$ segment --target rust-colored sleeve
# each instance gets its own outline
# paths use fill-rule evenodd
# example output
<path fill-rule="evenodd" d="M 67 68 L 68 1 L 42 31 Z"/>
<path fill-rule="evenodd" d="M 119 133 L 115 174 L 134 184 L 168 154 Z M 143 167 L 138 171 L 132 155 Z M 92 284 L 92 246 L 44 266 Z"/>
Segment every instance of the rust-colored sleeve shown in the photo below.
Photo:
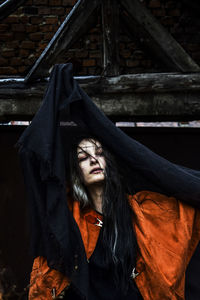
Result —
<path fill-rule="evenodd" d="M 165 300 L 169 299 L 174 300 L 185 300 L 184 292 L 185 286 L 185 273 L 190 260 L 200 239 L 200 210 L 194 208 L 177 200 L 176 198 L 170 197 L 157 193 L 149 191 L 142 191 L 134 195 L 129 197 L 130 203 L 134 213 L 134 227 L 137 239 L 139 251 L 137 260 L 136 269 L 139 275 L 134 279 L 144 299 L 151 300 Z"/>
<path fill-rule="evenodd" d="M 55 270 L 48 267 L 46 258 L 39 256 L 34 261 L 32 270 L 31 275 L 29 292 L 29 296 L 28 299 L 31 300 L 49 300 L 56 299 L 56 298 L 70 283 L 66 276 L 61 273 L 60 272 Z"/>

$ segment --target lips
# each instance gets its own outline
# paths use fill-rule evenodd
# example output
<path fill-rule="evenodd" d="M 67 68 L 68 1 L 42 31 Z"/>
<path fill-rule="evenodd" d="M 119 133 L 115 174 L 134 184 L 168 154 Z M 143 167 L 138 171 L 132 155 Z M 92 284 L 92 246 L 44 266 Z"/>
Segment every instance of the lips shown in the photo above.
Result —
<path fill-rule="evenodd" d="M 95 168 L 91 170 L 90 174 L 95 174 L 99 173 L 103 171 L 103 169 L 98 167 L 99 168 Z"/>

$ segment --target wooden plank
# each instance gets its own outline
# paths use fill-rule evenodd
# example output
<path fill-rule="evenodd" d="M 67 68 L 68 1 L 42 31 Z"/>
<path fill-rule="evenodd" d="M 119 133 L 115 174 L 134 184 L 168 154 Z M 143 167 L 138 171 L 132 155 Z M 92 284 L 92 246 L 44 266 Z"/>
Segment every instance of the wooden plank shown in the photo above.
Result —
<path fill-rule="evenodd" d="M 119 75 L 119 40 L 119 5 L 117 0 L 103 0 L 102 3 L 102 17 L 103 39 L 103 61 L 104 75 L 107 76 L 115 76 Z"/>
<path fill-rule="evenodd" d="M 156 49 L 156 53 L 159 53 L 161 57 L 167 57 L 167 61 L 171 60 L 171 63 L 177 71 L 186 72 L 199 72 L 200 68 L 193 60 L 185 51 L 181 46 L 170 34 L 157 20 L 138 0 L 122 0 L 121 3 L 126 10 L 129 15 L 142 27 L 146 34 L 154 43 L 154 48 Z"/>
<path fill-rule="evenodd" d="M 123 94 L 118 93 L 116 94 L 97 94 L 92 96 L 92 99 L 97 106 L 109 117 L 118 121 L 126 120 L 127 121 L 171 121 L 196 120 L 200 119 L 200 93 L 180 92 L 173 92 L 169 93 L 147 93 L 135 94 L 131 93 Z M 40 107 L 43 95 L 29 95 L 27 91 L 25 96 L 22 90 L 20 95 L 18 92 L 18 97 L 11 96 L 0 100 L 0 121 L 3 122 L 13 120 L 31 120 L 34 115 Z"/>
<path fill-rule="evenodd" d="M 152 92 L 161 93 L 166 92 L 189 91 L 196 92 L 200 91 L 200 73 L 192 73 L 188 74 L 176 73 L 143 73 L 139 74 L 128 74 L 117 76 L 112 77 L 90 76 L 86 76 L 74 77 L 78 82 L 82 88 L 91 94 L 92 92 L 96 93 L 97 92 L 102 94 L 105 93 L 145 93 Z M 9 78 L 0 79 L 0 80 L 0 97 L 5 97 L 13 93 L 13 96 L 17 96 L 18 92 L 21 94 L 21 90 L 30 95 L 33 93 L 34 95 L 43 93 L 49 79 L 43 81 L 26 84 L 23 78 L 19 79 Z"/>
<path fill-rule="evenodd" d="M 26 0 L 6 0 L 8 1 L 4 1 L 1 5 L 0 3 L 0 21 L 2 21 L 4 19 L 16 10 L 26 2 L 28 1 Z"/>
<path fill-rule="evenodd" d="M 39 77 L 45 77 L 49 76 L 49 71 L 53 64 L 57 63 L 59 57 L 63 55 L 70 48 L 80 35 L 80 33 L 83 34 L 84 30 L 88 28 L 85 26 L 90 16 L 99 3 L 99 0 L 79 0 L 75 5 L 72 10 L 61 25 L 50 42 L 27 75 L 25 79 L 26 82 L 33 80 Z"/>
<path fill-rule="evenodd" d="M 80 85 L 85 90 L 100 109 L 109 117 L 116 120 L 123 120 L 141 121 L 148 120 L 152 121 L 159 120 L 191 120 L 200 119 L 200 74 L 197 73 L 184 75 L 178 74 L 154 74 L 124 75 L 102 79 L 99 77 L 92 77 L 77 78 Z M 41 103 L 47 82 L 32 83 L 28 85 L 18 81 L 14 82 L 10 80 L 0 80 L 0 121 L 13 120 L 31 120 L 38 109 Z"/>

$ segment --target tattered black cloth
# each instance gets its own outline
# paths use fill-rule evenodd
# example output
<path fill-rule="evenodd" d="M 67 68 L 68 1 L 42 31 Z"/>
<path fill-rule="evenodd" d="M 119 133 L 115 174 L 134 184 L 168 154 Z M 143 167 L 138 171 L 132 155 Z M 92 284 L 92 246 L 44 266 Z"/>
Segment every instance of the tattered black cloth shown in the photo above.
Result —
<path fill-rule="evenodd" d="M 150 190 L 172 196 L 191 205 L 200 208 L 200 171 L 191 170 L 174 164 L 159 156 L 125 134 L 112 123 L 95 105 L 74 79 L 72 73 L 72 64 L 56 65 L 51 74 L 47 90 L 41 107 L 30 125 L 24 132 L 19 140 L 21 160 L 24 172 L 25 181 L 30 201 L 30 213 L 32 224 L 32 248 L 34 257 L 41 255 L 47 258 L 48 265 L 65 273 L 82 294 L 87 296 L 88 268 L 84 249 L 79 230 L 66 204 L 67 155 L 73 135 L 75 124 L 96 137 L 129 168 L 126 179 L 128 184 L 135 192 L 143 190 Z M 78 269 L 73 267 L 78 264 Z M 63 134 L 62 128 L 66 129 Z"/>

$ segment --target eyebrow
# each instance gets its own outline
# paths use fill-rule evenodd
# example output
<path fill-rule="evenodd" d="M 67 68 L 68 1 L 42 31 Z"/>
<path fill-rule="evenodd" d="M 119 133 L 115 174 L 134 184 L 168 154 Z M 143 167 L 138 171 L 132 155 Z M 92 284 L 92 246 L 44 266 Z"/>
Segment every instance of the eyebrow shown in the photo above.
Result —
<path fill-rule="evenodd" d="M 83 147 L 87 149 L 88 148 L 95 147 L 95 151 L 96 150 L 100 148 L 102 148 L 102 147 L 100 144 L 99 146 L 95 145 L 93 146 L 91 146 Z M 86 150 L 82 149 L 84 148 L 78 147 L 80 149 L 78 153 L 77 154 L 83 153 L 87 153 Z"/>

